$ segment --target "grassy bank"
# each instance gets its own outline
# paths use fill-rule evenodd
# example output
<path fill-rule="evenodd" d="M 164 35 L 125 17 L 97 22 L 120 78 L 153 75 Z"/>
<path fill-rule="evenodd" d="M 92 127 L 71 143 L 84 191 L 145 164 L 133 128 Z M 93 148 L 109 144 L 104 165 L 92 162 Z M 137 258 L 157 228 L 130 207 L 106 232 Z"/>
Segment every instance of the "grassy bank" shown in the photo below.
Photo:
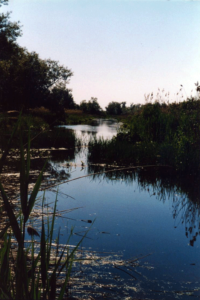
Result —
<path fill-rule="evenodd" d="M 154 103 L 148 103 L 142 106 L 140 110 L 129 119 L 117 135 L 117 136 L 110 141 L 105 141 L 101 139 L 97 140 L 91 140 L 89 144 L 89 160 L 92 162 L 107 162 L 105 163 L 115 162 L 120 165 L 125 164 L 143 165 L 145 164 L 168 165 L 174 168 L 176 171 L 194 173 L 199 172 L 200 168 L 200 113 L 200 99 L 189 99 L 181 103 L 166 104 Z"/>
<path fill-rule="evenodd" d="M 12 144 L 13 148 L 19 148 L 19 132 L 23 133 L 22 134 L 22 138 L 26 141 L 28 137 L 28 128 L 30 129 L 31 147 L 39 149 L 40 148 L 52 148 L 50 147 L 59 148 L 63 148 L 74 149 L 77 144 L 77 140 L 74 131 L 66 130 L 65 128 L 53 127 L 53 123 L 55 126 L 55 122 L 50 124 L 46 120 L 44 116 L 45 112 L 43 111 L 41 117 L 41 110 L 38 115 L 23 113 L 21 119 L 21 126 L 17 130 L 17 134 L 14 136 Z M 8 139 L 12 132 L 17 120 L 19 114 L 20 113 L 16 112 L 11 113 L 1 114 L 0 123 L 0 147 L 2 151 L 3 151 L 7 144 Z M 49 112 L 46 113 L 49 114 Z"/>
<path fill-rule="evenodd" d="M 81 110 L 77 109 L 66 109 L 59 113 L 54 113 L 47 109 L 43 107 L 39 107 L 41 108 L 37 108 L 30 110 L 27 113 L 35 118 L 39 118 L 43 120 L 46 124 L 51 127 L 57 125 L 61 125 L 82 124 L 91 124 L 92 122 L 95 118 L 99 118 L 99 116 L 89 114 L 85 113 Z"/>

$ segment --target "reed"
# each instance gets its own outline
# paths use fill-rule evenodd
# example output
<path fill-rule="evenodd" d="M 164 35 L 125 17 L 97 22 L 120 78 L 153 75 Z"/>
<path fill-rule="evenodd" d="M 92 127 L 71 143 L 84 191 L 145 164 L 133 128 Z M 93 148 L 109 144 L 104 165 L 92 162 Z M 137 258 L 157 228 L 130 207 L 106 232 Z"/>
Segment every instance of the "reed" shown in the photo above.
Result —
<path fill-rule="evenodd" d="M 140 110 L 133 115 L 132 119 L 127 121 L 118 133 L 116 137 L 109 141 L 97 140 L 91 140 L 89 144 L 89 152 L 88 157 L 91 162 L 95 161 L 111 163 L 115 161 L 119 164 L 166 164 L 171 166 L 179 172 L 184 172 L 195 173 L 200 171 L 200 158 L 199 154 L 200 148 L 200 120 L 199 116 L 200 104 L 200 99 L 189 99 L 181 103 L 163 104 L 157 103 L 148 103 L 142 106 Z"/>
<path fill-rule="evenodd" d="M 51 219 L 47 216 L 47 225 L 45 225 L 44 214 L 44 196 L 42 203 L 42 213 L 41 230 L 40 234 L 30 223 L 32 210 L 36 201 L 37 195 L 41 185 L 42 177 L 46 164 L 46 162 L 43 167 L 30 194 L 29 193 L 30 157 L 30 129 L 29 131 L 26 156 L 23 145 L 22 137 L 20 134 L 20 198 L 19 209 L 15 208 L 6 193 L 3 186 L 0 181 L 0 187 L 2 198 L 1 213 L 3 213 L 5 222 L 1 223 L 0 240 L 0 275 L 1 279 L 0 284 L 0 299 L 62 299 L 67 293 L 67 285 L 69 281 L 71 271 L 74 260 L 74 255 L 85 235 L 75 247 L 71 249 L 68 245 L 69 239 L 64 249 L 59 249 L 59 232 L 56 244 L 53 240 L 56 211 L 56 201 Z M 7 146 L 0 160 L 0 174 L 7 156 L 11 147 L 13 138 L 16 132 L 20 128 L 21 117 L 19 117 Z M 25 239 L 26 231 L 33 237 L 28 247 Z M 39 248 L 37 248 L 33 236 L 39 236 Z M 13 250 L 13 235 L 14 237 L 14 244 L 16 245 Z"/>

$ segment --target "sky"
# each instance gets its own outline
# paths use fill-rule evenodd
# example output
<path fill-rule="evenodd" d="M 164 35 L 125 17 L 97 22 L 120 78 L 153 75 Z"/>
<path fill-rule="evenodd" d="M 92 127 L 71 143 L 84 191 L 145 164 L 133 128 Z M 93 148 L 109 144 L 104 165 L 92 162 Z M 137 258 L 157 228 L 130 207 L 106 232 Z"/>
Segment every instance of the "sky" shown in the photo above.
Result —
<path fill-rule="evenodd" d="M 159 88 L 163 99 L 173 101 L 181 101 L 191 95 L 195 96 L 195 84 L 200 78 L 200 1 L 187 1 L 183 0 L 175 1 L 161 1 L 107 0 L 10 0 L 9 5 L 0 8 L 1 11 L 12 11 L 11 21 L 21 21 L 23 36 L 18 39 L 18 43 L 29 50 L 37 52 L 42 59 L 50 58 L 71 69 L 74 74 L 68 86 L 72 91 L 75 102 L 79 104 L 83 100 L 88 100 L 92 97 L 96 97 L 102 109 L 112 101 L 131 103 L 145 103 L 144 94 L 154 93 L 154 100 Z M 184 88 L 179 92 L 181 84 Z M 170 95 L 165 97 L 169 91 Z"/>

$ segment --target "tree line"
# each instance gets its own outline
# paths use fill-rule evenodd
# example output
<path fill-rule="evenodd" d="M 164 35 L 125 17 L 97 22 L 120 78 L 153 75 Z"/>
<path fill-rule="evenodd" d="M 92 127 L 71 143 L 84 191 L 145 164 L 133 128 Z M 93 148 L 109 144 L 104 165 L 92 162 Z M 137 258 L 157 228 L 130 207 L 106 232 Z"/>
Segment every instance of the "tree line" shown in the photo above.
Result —
<path fill-rule="evenodd" d="M 34 52 L 30 52 L 25 48 L 21 47 L 16 41 L 22 34 L 20 22 L 12 22 L 10 19 L 10 12 L 5 13 L 0 13 L 0 111 L 28 109 L 42 106 L 49 109 L 55 113 L 62 113 L 66 109 L 79 109 L 86 113 L 100 115 L 104 112 L 98 102 L 97 98 L 93 97 L 89 100 L 83 100 L 79 105 L 75 103 L 72 93 L 72 90 L 68 88 L 68 84 L 73 74 L 72 70 L 62 65 L 57 61 L 50 59 L 41 59 L 38 53 Z M 142 108 L 142 104 L 132 104 L 128 107 L 125 102 L 121 102 L 111 101 L 104 110 L 109 115 L 115 116 L 125 114 L 133 114 Z M 8 0 L 0 0 L 0 8 L 4 5 L 8 4 Z M 196 89 L 200 89 L 199 84 Z"/>
<path fill-rule="evenodd" d="M 17 42 L 17 40 L 22 34 L 20 22 L 12 22 L 10 19 L 10 13 L 0 13 L 0 111 L 27 109 L 44 106 L 54 112 L 58 112 L 67 109 L 81 109 L 84 113 L 97 114 L 101 114 L 103 110 L 98 103 L 98 99 L 93 97 L 89 100 L 83 100 L 80 105 L 76 104 L 73 98 L 72 92 L 73 91 L 66 87 L 74 73 L 70 69 L 62 65 L 57 61 L 49 59 L 41 59 L 37 52 L 30 52 L 25 48 L 21 47 Z M 106 112 L 111 115 L 119 115 L 133 110 L 134 106 L 126 107 L 126 102 L 113 102 L 115 101 L 109 103 L 106 108 Z M 0 0 L 0 6 L 8 4 L 8 0 Z"/>
<path fill-rule="evenodd" d="M 139 110 L 142 106 L 141 104 L 130 104 L 130 106 L 128 106 L 127 107 L 126 102 L 119 102 L 113 101 L 108 104 L 109 105 L 105 108 L 105 112 L 109 115 L 118 116 L 116 115 L 128 114 L 133 113 Z M 91 98 L 89 101 L 83 100 L 78 107 L 80 109 L 84 112 L 86 113 L 97 114 L 101 114 L 104 112 L 102 108 L 100 106 L 97 98 L 91 97 Z"/>

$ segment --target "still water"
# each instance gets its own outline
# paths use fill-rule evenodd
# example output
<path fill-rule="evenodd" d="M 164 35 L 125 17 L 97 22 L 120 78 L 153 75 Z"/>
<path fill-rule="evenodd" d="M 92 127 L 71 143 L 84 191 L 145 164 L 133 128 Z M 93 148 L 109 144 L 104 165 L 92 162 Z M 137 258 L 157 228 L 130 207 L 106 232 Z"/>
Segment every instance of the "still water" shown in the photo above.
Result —
<path fill-rule="evenodd" d="M 74 232 L 70 242 L 76 244 L 88 228 L 90 229 L 80 247 L 85 250 L 99 256 L 100 255 L 105 259 L 103 264 L 81 267 L 85 274 L 93 284 L 91 288 L 94 292 L 96 287 L 101 288 L 100 294 L 96 290 L 96 299 L 102 299 L 106 297 L 110 299 L 131 299 L 135 298 L 148 299 L 187 299 L 200 297 L 200 220 L 199 216 L 200 210 L 200 185 L 193 180 L 192 184 L 186 180 L 178 181 L 176 177 L 169 174 L 158 175 L 155 170 L 145 170 L 139 169 L 135 171 L 130 170 L 104 173 L 82 178 L 62 184 L 59 188 L 58 199 L 58 210 L 77 208 L 66 215 L 57 222 L 57 227 L 61 227 L 61 243 L 66 243 L 70 228 L 74 225 Z M 88 147 L 83 147 L 76 155 L 69 155 L 64 159 L 54 159 L 51 164 L 58 170 L 68 172 L 70 180 L 104 170 L 100 167 L 95 165 L 88 161 Z M 75 130 L 78 136 L 83 138 L 83 146 L 87 146 L 88 138 L 98 137 L 111 138 L 117 133 L 118 125 L 114 122 L 102 121 L 96 126 L 83 125 L 64 126 L 70 130 Z M 52 191 L 46 195 L 49 202 L 55 199 L 55 195 Z M 85 286 L 83 290 L 89 292 L 90 288 Z M 82 273 L 78 273 L 79 279 Z"/>

